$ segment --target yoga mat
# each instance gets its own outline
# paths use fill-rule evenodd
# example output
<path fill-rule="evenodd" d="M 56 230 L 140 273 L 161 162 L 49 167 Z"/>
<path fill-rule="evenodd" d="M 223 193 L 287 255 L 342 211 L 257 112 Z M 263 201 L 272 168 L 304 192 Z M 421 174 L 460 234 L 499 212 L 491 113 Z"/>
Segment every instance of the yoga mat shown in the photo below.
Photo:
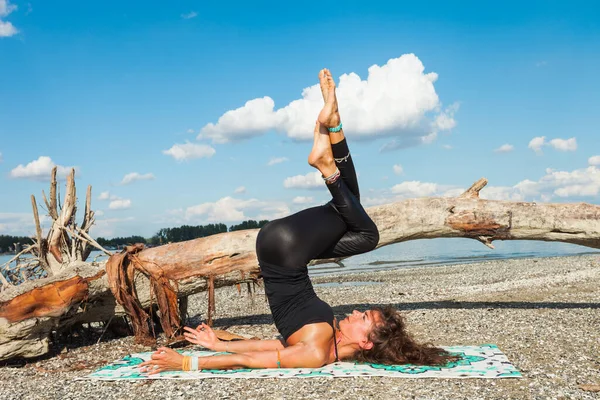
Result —
<path fill-rule="evenodd" d="M 111 380 L 175 379 L 234 378 L 286 378 L 337 377 L 380 376 L 402 378 L 518 378 L 522 376 L 518 370 L 510 363 L 505 355 L 493 343 L 479 346 L 461 346 L 443 347 L 461 358 L 442 367 L 436 367 L 409 365 L 387 365 L 353 362 L 338 362 L 318 368 L 250 369 L 226 370 L 205 370 L 185 372 L 181 371 L 169 371 L 149 376 L 139 372 L 138 365 L 151 357 L 151 352 L 131 354 L 100 369 L 86 376 L 76 379 Z M 228 354 L 203 351 L 181 351 L 183 355 L 198 356 L 210 356 L 218 354 Z"/>

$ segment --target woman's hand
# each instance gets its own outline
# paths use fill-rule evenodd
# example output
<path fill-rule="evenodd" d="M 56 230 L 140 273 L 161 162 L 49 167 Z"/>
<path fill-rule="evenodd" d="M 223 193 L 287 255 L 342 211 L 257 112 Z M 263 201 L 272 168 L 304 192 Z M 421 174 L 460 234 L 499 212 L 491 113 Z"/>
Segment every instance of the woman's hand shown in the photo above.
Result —
<path fill-rule="evenodd" d="M 216 348 L 220 340 L 209 326 L 203 323 L 195 329 L 188 327 L 184 327 L 185 332 L 184 333 L 185 338 L 191 343 L 199 345 L 212 350 L 219 351 Z"/>
<path fill-rule="evenodd" d="M 167 347 L 162 347 L 152 354 L 151 359 L 140 364 L 140 371 L 148 373 L 150 375 L 165 371 L 182 370 L 183 356 L 177 352 Z"/>

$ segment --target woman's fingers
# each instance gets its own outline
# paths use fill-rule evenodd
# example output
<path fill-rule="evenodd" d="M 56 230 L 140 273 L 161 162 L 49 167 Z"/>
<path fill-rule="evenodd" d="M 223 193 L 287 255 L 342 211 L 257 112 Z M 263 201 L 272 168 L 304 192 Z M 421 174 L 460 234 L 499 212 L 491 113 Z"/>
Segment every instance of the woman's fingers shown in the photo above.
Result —
<path fill-rule="evenodd" d="M 159 347 L 156 352 L 163 352 L 168 354 L 169 353 L 176 353 L 173 349 L 166 347 Z"/>
<path fill-rule="evenodd" d="M 164 370 L 165 365 L 162 361 L 156 360 L 152 360 L 141 363 L 139 366 L 141 372 L 146 372 L 150 374 L 156 373 L 156 371 L 160 371 Z"/>

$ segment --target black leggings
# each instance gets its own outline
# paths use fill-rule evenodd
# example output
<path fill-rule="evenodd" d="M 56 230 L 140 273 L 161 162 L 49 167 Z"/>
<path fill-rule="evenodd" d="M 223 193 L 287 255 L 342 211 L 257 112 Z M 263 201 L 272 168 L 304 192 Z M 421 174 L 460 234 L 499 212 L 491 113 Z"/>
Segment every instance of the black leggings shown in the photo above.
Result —
<path fill-rule="evenodd" d="M 333 321 L 320 321 L 318 317 L 314 318 L 322 304 L 309 304 L 318 300 L 308 277 L 307 265 L 311 260 L 350 256 L 366 252 L 375 248 L 379 239 L 377 227 L 367 214 L 359 201 L 358 183 L 353 163 L 345 140 L 332 146 L 333 154 L 342 177 L 334 183 L 327 186 L 332 196 L 332 201 L 324 205 L 310 208 L 284 218 L 270 222 L 261 229 L 257 238 L 256 251 L 265 285 L 265 289 L 277 327 L 285 338 L 307 323 Z"/>

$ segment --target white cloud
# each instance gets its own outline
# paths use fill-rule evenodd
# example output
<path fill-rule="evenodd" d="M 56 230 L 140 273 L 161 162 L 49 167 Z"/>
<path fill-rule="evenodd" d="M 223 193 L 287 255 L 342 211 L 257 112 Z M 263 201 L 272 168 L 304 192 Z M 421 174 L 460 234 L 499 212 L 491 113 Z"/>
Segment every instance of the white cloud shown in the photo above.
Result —
<path fill-rule="evenodd" d="M 18 33 L 18 31 L 11 22 L 0 20 L 0 37 L 10 37 Z M 17 6 L 12 4 L 7 0 L 0 0 L 0 18 L 6 17 L 12 12 L 17 9 Z"/>
<path fill-rule="evenodd" d="M 275 158 L 271 158 L 269 162 L 267 164 L 268 166 L 272 166 L 283 162 L 288 161 L 288 158 L 284 157 L 279 157 Z"/>
<path fill-rule="evenodd" d="M 441 146 L 443 147 L 443 148 L 447 150 L 449 150 L 453 149 L 453 146 L 446 144 Z"/>
<path fill-rule="evenodd" d="M 380 205 L 389 203 L 394 202 L 394 198 L 387 196 L 382 196 L 380 197 L 367 197 L 361 198 L 361 203 L 364 207 L 368 207 Z"/>
<path fill-rule="evenodd" d="M 151 173 L 144 174 L 140 174 L 136 172 L 131 172 L 133 173 L 126 174 L 122 180 L 120 185 L 127 185 L 136 181 L 143 180 L 151 180 L 155 179 L 154 175 Z"/>
<path fill-rule="evenodd" d="M 437 131 L 450 129 L 456 125 L 454 116 L 459 104 L 454 104 L 443 111 L 434 84 L 438 76 L 434 73 L 425 73 L 423 63 L 414 54 L 406 54 L 398 58 L 391 59 L 383 66 L 374 65 L 369 68 L 367 79 L 363 80 L 355 73 L 344 74 L 340 77 L 337 91 L 345 126 L 352 127 L 354 138 L 372 138 L 382 136 L 394 136 L 404 139 L 409 139 L 410 145 L 425 143 L 434 139 Z M 321 93 L 318 85 L 314 85 L 303 90 L 301 98 L 293 101 L 282 108 L 276 109 L 273 99 L 267 96 L 247 101 L 242 107 L 228 111 L 221 116 L 216 123 L 210 123 L 202 127 L 198 139 L 209 138 L 215 143 L 223 143 L 250 138 L 263 134 L 270 130 L 283 131 L 290 139 L 307 140 L 312 138 L 314 119 L 323 104 Z"/>
<path fill-rule="evenodd" d="M 1 151 L 0 154 L 0 163 L 3 162 L 3 157 Z"/>
<path fill-rule="evenodd" d="M 583 197 L 592 196 L 596 196 L 600 190 L 600 169 L 595 166 L 586 167 L 588 168 L 575 170 L 570 172 L 566 171 L 556 171 L 548 169 L 546 175 L 539 181 L 539 185 L 543 188 L 548 188 L 553 189 L 553 194 L 559 197 L 570 197 L 579 196 Z"/>
<path fill-rule="evenodd" d="M 49 181 L 51 172 L 56 165 L 57 167 L 57 177 L 62 178 L 66 177 L 70 172 L 72 168 L 78 169 L 74 167 L 57 166 L 49 157 L 45 156 L 41 156 L 36 160 L 32 161 L 25 166 L 21 164 L 19 165 L 10 172 L 10 177 L 17 179 L 28 179 L 40 181 Z"/>
<path fill-rule="evenodd" d="M 185 210 L 185 219 L 189 221 L 192 220 L 199 220 L 207 222 L 229 222 L 240 221 L 251 218 L 259 220 L 266 219 L 270 220 L 276 218 L 280 218 L 289 215 L 290 211 L 287 205 L 282 202 L 270 202 L 260 201 L 255 199 L 245 200 L 228 197 L 224 197 L 215 202 L 209 202 L 189 207 Z"/>
<path fill-rule="evenodd" d="M 401 165 L 397 164 L 393 166 L 393 170 L 396 175 L 401 175 L 403 172 L 403 167 Z"/>
<path fill-rule="evenodd" d="M 540 154 L 542 153 L 541 147 L 545 145 L 546 145 L 545 138 L 546 140 L 545 136 L 540 136 L 542 137 L 536 137 L 531 140 L 528 145 L 528 147 L 537 153 Z"/>
<path fill-rule="evenodd" d="M 3 17 L 7 16 L 12 12 L 17 9 L 17 5 L 10 4 L 10 0 L 0 0 L 0 17 Z"/>
<path fill-rule="evenodd" d="M 194 133 L 194 130 L 190 128 L 190 129 L 187 130 L 187 133 L 191 134 Z"/>
<path fill-rule="evenodd" d="M 399 184 L 395 185 L 391 188 L 391 192 L 395 194 L 400 195 L 404 197 L 425 197 L 434 195 L 438 190 L 438 184 L 434 183 L 421 182 L 417 181 L 406 181 Z"/>
<path fill-rule="evenodd" d="M 110 194 L 109 191 L 104 191 L 103 193 L 102 191 L 98 197 L 99 200 L 108 200 L 110 198 Z"/>
<path fill-rule="evenodd" d="M 310 204 L 314 202 L 314 198 L 312 197 L 301 196 L 297 196 L 291 201 L 295 204 Z"/>
<path fill-rule="evenodd" d="M 527 179 L 526 179 L 514 185 L 515 190 L 519 192 L 525 197 L 532 198 L 540 195 L 540 194 L 537 182 Z"/>
<path fill-rule="evenodd" d="M 560 151 L 574 151 L 577 149 L 577 145 L 576 138 L 574 137 L 567 139 L 563 139 L 559 138 L 553 139 L 546 143 L 546 137 L 542 136 L 533 138 L 529 143 L 528 147 L 533 150 L 538 154 L 542 153 L 541 146 L 550 146 Z"/>
<path fill-rule="evenodd" d="M 0 37 L 10 37 L 18 33 L 18 31 L 11 22 L 7 22 L 0 20 Z"/>
<path fill-rule="evenodd" d="M 317 171 L 311 172 L 305 175 L 298 175 L 291 177 L 286 178 L 283 183 L 285 188 L 308 189 L 319 189 L 324 187 L 324 182 L 321 174 Z"/>
<path fill-rule="evenodd" d="M 116 200 L 112 200 L 109 204 L 109 209 L 113 210 L 128 209 L 131 207 L 131 200 L 127 199 L 114 199 Z"/>
<path fill-rule="evenodd" d="M 198 16 L 197 12 L 193 11 L 187 13 L 181 14 L 181 18 L 186 19 L 192 19 Z"/>
<path fill-rule="evenodd" d="M 169 155 L 179 161 L 194 159 L 199 158 L 210 158 L 216 153 L 215 149 L 210 146 L 206 145 L 194 144 L 188 142 L 184 144 L 177 144 L 173 145 L 170 149 L 163 151 L 163 154 Z"/>
<path fill-rule="evenodd" d="M 499 153 L 506 153 L 511 152 L 514 150 L 514 146 L 510 144 L 504 144 L 498 148 L 494 150 L 494 152 Z"/>
<path fill-rule="evenodd" d="M 104 211 L 102 210 L 98 210 L 94 211 L 94 216 L 96 217 L 100 217 L 105 215 Z"/>
<path fill-rule="evenodd" d="M 35 233 L 35 228 L 32 212 L 24 213 L 6 213 L 0 212 L 0 233 L 3 234 L 17 236 L 33 236 Z M 48 229 L 51 226 L 52 222 L 51 218 L 43 214 L 40 209 L 40 224 L 43 231 Z"/>
<path fill-rule="evenodd" d="M 456 125 L 456 121 L 454 117 L 455 114 L 459 109 L 460 104 L 457 101 L 448 107 L 442 112 L 437 115 L 434 121 L 434 125 L 435 131 L 442 131 L 449 130 L 453 129 Z"/>
<path fill-rule="evenodd" d="M 239 186 L 241 187 L 236 188 L 234 191 L 235 194 L 239 194 L 244 193 L 246 192 L 246 188 L 243 186 Z"/>
<path fill-rule="evenodd" d="M 126 236 L 131 235 L 131 231 L 123 229 L 122 223 L 132 221 L 135 219 L 132 217 L 126 217 L 124 218 L 119 218 L 97 219 L 91 231 L 95 237 L 113 237 L 118 235 L 116 234 L 120 234 L 120 236 Z"/>
<path fill-rule="evenodd" d="M 576 137 L 571 137 L 573 138 L 565 139 L 567 140 L 558 138 L 556 139 L 552 139 L 549 143 L 549 145 L 560 151 L 575 151 L 577 148 Z"/>
<path fill-rule="evenodd" d="M 526 200 L 525 199 L 524 195 L 515 187 L 492 186 L 488 187 L 487 186 L 481 190 L 480 194 L 480 198 L 484 199 L 493 200 L 520 201 Z"/>
<path fill-rule="evenodd" d="M 596 155 L 598 156 L 593 156 L 588 159 L 588 164 L 594 166 L 600 166 L 600 155 Z"/>
<path fill-rule="evenodd" d="M 528 179 L 522 181 L 511 187 L 496 187 L 484 188 L 481 193 L 482 198 L 486 198 L 498 200 L 527 201 L 551 201 L 557 197 L 561 198 L 576 197 L 596 197 L 600 192 L 600 169 L 595 166 L 590 166 L 586 168 L 569 171 L 557 171 L 550 169 L 546 169 L 546 174 L 537 181 L 533 181 Z"/>
<path fill-rule="evenodd" d="M 455 197 L 459 196 L 464 193 L 466 189 L 461 187 L 456 187 L 448 189 L 447 187 L 443 187 L 438 185 L 438 187 L 440 187 L 441 192 L 439 195 L 442 197 Z"/>

